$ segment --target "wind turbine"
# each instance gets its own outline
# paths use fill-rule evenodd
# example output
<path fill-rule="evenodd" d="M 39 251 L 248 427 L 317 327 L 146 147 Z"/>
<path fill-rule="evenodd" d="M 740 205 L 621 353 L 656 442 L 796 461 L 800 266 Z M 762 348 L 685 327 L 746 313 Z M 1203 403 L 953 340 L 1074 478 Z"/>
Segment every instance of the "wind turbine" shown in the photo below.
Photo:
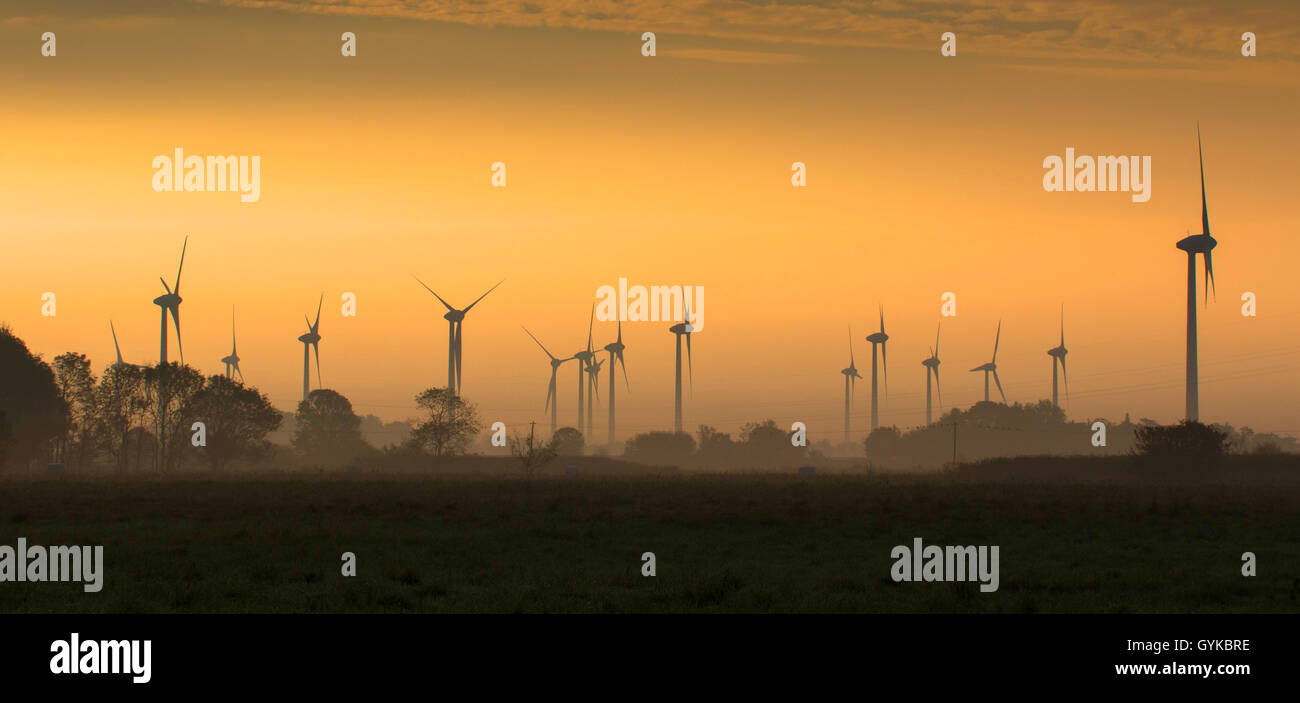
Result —
<path fill-rule="evenodd" d="M 1215 286 L 1212 264 L 1212 251 L 1218 243 L 1210 233 L 1204 176 L 1203 155 L 1198 123 L 1197 133 L 1202 195 L 1202 234 L 1186 236 L 1175 245 L 1188 254 L 1187 301 L 1186 376 L 1186 419 L 1194 422 L 1199 421 L 1199 396 L 1197 318 L 1195 306 L 1196 290 L 1196 254 L 1203 254 L 1205 262 L 1206 290 L 1206 306 L 1210 291 Z"/>
<path fill-rule="evenodd" d="M 1001 323 L 999 319 L 992 361 L 983 365 L 977 367 L 970 370 L 972 372 L 984 371 L 984 401 L 989 403 L 989 374 L 991 373 L 1001 395 L 1003 403 L 1007 402 L 997 373 L 996 360 L 997 351 L 1000 340 L 1000 327 Z"/>
<path fill-rule="evenodd" d="M 621 330 L 621 318 L 618 323 L 618 336 L 615 342 L 605 345 L 604 349 L 609 353 L 609 361 L 611 365 L 609 380 L 608 415 L 608 444 L 613 445 L 615 438 L 615 372 L 617 366 L 622 366 L 625 379 L 625 385 L 630 393 L 623 353 L 626 348 L 622 341 Z"/>
<path fill-rule="evenodd" d="M 303 402 L 307 401 L 310 390 L 309 385 L 309 352 L 314 349 L 318 374 L 318 385 L 322 384 L 321 379 L 319 359 L 319 343 L 322 337 L 319 333 L 319 327 L 321 307 L 323 303 L 323 292 L 318 305 L 318 309 L 315 322 L 308 321 L 308 331 L 297 339 L 304 344 Z M 306 314 L 304 320 L 307 321 Z"/>
<path fill-rule="evenodd" d="M 884 368 L 884 379 L 887 398 L 887 370 L 886 343 L 889 337 L 885 332 L 883 318 L 883 307 L 880 307 L 880 330 L 866 337 L 866 341 L 871 342 L 873 355 L 872 364 L 872 392 L 871 415 L 871 428 L 874 432 L 878 425 L 877 345 L 879 345 L 880 359 L 881 364 Z"/>
<path fill-rule="evenodd" d="M 546 403 L 549 407 L 551 418 L 551 435 L 555 434 L 557 427 L 557 410 L 558 402 L 557 375 L 559 366 L 566 362 L 574 359 L 574 357 L 559 359 L 550 353 L 533 334 L 524 328 L 525 332 L 533 339 L 549 358 L 551 367 L 551 377 L 549 382 Z"/>
<path fill-rule="evenodd" d="M 174 287 L 169 287 L 164 279 L 160 279 L 167 293 L 154 298 L 153 303 L 159 306 L 161 314 L 159 364 L 166 364 L 168 359 L 167 328 L 167 320 L 168 312 L 171 313 L 176 330 L 178 351 L 183 364 L 183 349 L 179 324 L 179 307 L 182 301 L 180 294 L 180 283 L 188 237 L 185 238 Z"/>
<path fill-rule="evenodd" d="M 449 323 L 448 362 L 448 376 L 447 387 L 454 395 L 459 396 L 461 392 L 462 364 L 462 324 L 466 314 L 480 301 L 505 280 L 500 281 L 463 310 L 455 309 L 427 285 L 417 278 L 418 282 L 432 294 L 446 307 L 448 312 L 443 316 Z"/>
<path fill-rule="evenodd" d="M 939 342 L 939 326 L 937 326 L 935 346 L 931 349 L 931 356 L 921 362 L 926 369 L 927 388 L 926 395 L 926 425 L 932 424 L 931 376 L 933 376 L 933 382 L 934 388 L 938 395 L 941 410 L 942 406 L 941 391 L 939 381 L 939 370 L 940 360 L 938 356 Z"/>
<path fill-rule="evenodd" d="M 220 360 L 225 366 L 225 374 L 227 379 L 233 379 L 233 374 L 238 372 L 241 383 L 245 380 L 239 367 L 239 363 L 240 359 L 237 354 L 237 341 L 235 333 L 235 328 L 234 311 L 232 306 L 232 353 Z"/>
<path fill-rule="evenodd" d="M 852 392 L 856 384 L 856 379 L 862 378 L 855 366 L 851 332 L 851 327 L 850 325 L 849 332 L 850 366 L 840 371 L 845 377 L 844 423 L 844 441 L 848 442 L 850 438 L 850 415 L 852 396 Z"/>
<path fill-rule="evenodd" d="M 690 334 L 695 330 L 695 326 L 690 323 L 690 302 L 689 299 L 686 303 L 686 319 L 667 329 L 677 336 L 677 371 L 676 388 L 673 405 L 673 429 L 677 434 L 681 434 L 681 338 L 686 337 L 686 371 L 689 375 L 690 381 L 690 391 L 694 396 L 695 388 L 695 371 L 694 364 L 690 355 Z"/>
<path fill-rule="evenodd" d="M 585 374 L 594 355 L 592 348 L 592 327 L 594 323 L 594 303 L 589 323 L 589 337 L 587 347 L 572 356 L 579 361 L 578 368 L 578 414 L 577 429 L 584 434 L 584 438 L 588 437 L 590 428 L 584 429 L 584 402 L 588 402 L 587 414 L 590 415 L 590 402 L 586 399 L 585 386 L 590 384 Z"/>
<path fill-rule="evenodd" d="M 1058 384 L 1057 367 L 1059 363 L 1061 377 L 1064 379 L 1067 398 L 1068 401 L 1068 376 L 1066 372 L 1066 356 L 1068 352 L 1064 344 L 1063 327 L 1063 310 L 1062 308 L 1060 345 L 1046 352 L 1053 358 L 1052 389 L 1052 404 L 1060 408 L 1058 392 Z"/>

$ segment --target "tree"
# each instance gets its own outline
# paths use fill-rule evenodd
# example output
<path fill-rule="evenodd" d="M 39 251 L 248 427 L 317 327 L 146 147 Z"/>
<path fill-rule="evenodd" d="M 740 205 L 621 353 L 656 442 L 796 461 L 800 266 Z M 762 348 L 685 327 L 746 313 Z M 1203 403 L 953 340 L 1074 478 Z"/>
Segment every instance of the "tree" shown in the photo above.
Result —
<path fill-rule="evenodd" d="M 713 469 L 735 465 L 740 445 L 733 441 L 729 433 L 723 433 L 708 425 L 700 425 L 698 431 L 698 451 L 701 462 Z"/>
<path fill-rule="evenodd" d="M 684 433 L 677 433 L 661 431 L 640 434 L 627 441 L 625 455 L 629 460 L 653 464 L 679 464 L 688 460 L 695 451 L 695 440 L 691 435 Z"/>
<path fill-rule="evenodd" d="M 805 448 L 794 446 L 791 442 L 792 433 L 777 426 L 774 420 L 769 419 L 762 422 L 750 422 L 741 427 L 740 438 L 748 462 L 753 466 L 778 466 L 798 463 L 804 456 Z"/>
<path fill-rule="evenodd" d="M 436 457 L 452 456 L 464 452 L 482 428 L 475 406 L 468 403 L 447 389 L 434 387 L 427 389 L 415 396 L 416 403 L 426 414 L 427 419 L 414 427 L 411 443 L 422 450 L 428 450 Z"/>
<path fill-rule="evenodd" d="M 119 473 L 125 473 L 130 454 L 127 450 L 129 432 L 134 428 L 141 426 L 148 414 L 144 389 L 145 372 L 136 366 L 116 365 L 108 367 L 95 390 L 95 432 L 99 437 L 102 448 L 107 451 Z"/>
<path fill-rule="evenodd" d="M 180 468 L 183 458 L 193 448 L 190 441 L 193 416 L 193 399 L 204 386 L 205 380 L 202 373 L 190 366 L 168 361 L 145 371 L 144 386 L 147 406 L 152 412 L 153 431 L 162 430 L 158 437 L 162 454 L 157 463 L 159 471 L 173 471 Z"/>
<path fill-rule="evenodd" d="M 543 445 L 535 439 L 534 427 L 530 424 L 530 433 L 525 439 L 515 434 L 510 441 L 510 450 L 513 456 L 520 460 L 526 478 L 531 479 L 537 469 L 553 460 L 557 455 L 555 445 L 554 436 L 549 444 Z"/>
<path fill-rule="evenodd" d="M 60 454 L 64 462 L 76 470 L 82 468 L 96 455 L 98 440 L 102 437 L 96 431 L 96 379 L 91 371 L 89 358 L 83 354 L 68 352 L 54 357 L 52 365 L 59 393 L 67 409 L 66 426 L 59 444 Z"/>
<path fill-rule="evenodd" d="M 1157 425 L 1140 427 L 1136 432 L 1137 448 L 1138 453 L 1152 458 L 1192 459 L 1213 462 L 1225 455 L 1228 451 L 1229 437 L 1228 433 L 1204 424 L 1187 419 L 1176 425 L 1165 426 Z"/>
<path fill-rule="evenodd" d="M 9 326 L 0 324 L 0 404 L 0 414 L 4 414 L 6 431 L 0 428 L 0 457 L 11 466 L 27 466 L 47 451 L 51 441 L 61 436 L 66 427 L 67 408 L 58 391 L 54 374 L 50 366 L 29 351 L 25 343 L 11 332 Z"/>
<path fill-rule="evenodd" d="M 193 418 L 205 424 L 207 444 L 202 451 L 213 470 L 222 470 L 233 460 L 243 457 L 262 456 L 271 449 L 265 435 L 279 427 L 282 418 L 268 398 L 256 389 L 220 375 L 213 375 L 207 379 L 205 386 L 193 399 Z"/>
<path fill-rule="evenodd" d="M 550 441 L 550 446 L 555 449 L 556 454 L 560 456 L 578 456 L 582 454 L 585 443 L 583 435 L 579 430 L 571 427 L 561 427 L 555 432 Z"/>
<path fill-rule="evenodd" d="M 354 413 L 350 400 L 335 391 L 327 389 L 319 389 L 311 392 L 306 400 L 300 402 L 295 419 L 293 445 L 308 462 L 326 465 L 340 465 L 370 452 L 370 447 L 364 441 L 360 432 L 360 418 Z"/>

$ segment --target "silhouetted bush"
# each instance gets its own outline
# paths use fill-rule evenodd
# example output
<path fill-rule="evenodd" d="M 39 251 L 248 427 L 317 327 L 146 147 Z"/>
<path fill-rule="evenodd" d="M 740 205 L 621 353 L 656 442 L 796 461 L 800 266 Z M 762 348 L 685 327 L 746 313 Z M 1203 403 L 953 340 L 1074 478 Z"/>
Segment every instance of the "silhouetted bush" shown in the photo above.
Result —
<path fill-rule="evenodd" d="M 550 441 L 550 446 L 558 456 L 577 456 L 582 455 L 585 442 L 582 432 L 572 427 L 562 427 L 557 429 Z"/>
<path fill-rule="evenodd" d="M 642 463 L 678 465 L 687 461 L 692 457 L 696 447 L 695 439 L 688 434 L 659 431 L 637 435 L 626 443 L 625 458 Z"/>
<path fill-rule="evenodd" d="M 1229 446 L 1229 433 L 1201 423 L 1186 420 L 1176 425 L 1152 425 L 1139 428 L 1136 432 L 1136 447 L 1139 454 L 1147 457 L 1210 460 L 1217 460 L 1227 453 Z"/>

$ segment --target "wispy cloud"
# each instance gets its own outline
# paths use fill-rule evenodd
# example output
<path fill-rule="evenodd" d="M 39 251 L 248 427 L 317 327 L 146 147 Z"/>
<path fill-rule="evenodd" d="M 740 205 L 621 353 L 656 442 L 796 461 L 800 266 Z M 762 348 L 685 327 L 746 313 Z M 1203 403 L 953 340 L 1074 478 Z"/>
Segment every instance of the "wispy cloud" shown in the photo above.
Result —
<path fill-rule="evenodd" d="M 1253 31 L 1262 37 L 1268 55 L 1296 60 L 1300 55 L 1300 12 L 1293 0 L 1265 0 L 1248 4 L 1177 0 L 1071 2 L 1063 0 L 979 0 L 963 3 L 946 0 L 724 0 L 538 0 L 534 2 L 515 0 L 191 0 L 201 4 L 322 14 L 402 18 L 476 25 L 576 29 L 638 33 L 645 31 L 727 39 L 818 45 L 908 48 L 937 47 L 943 31 L 958 32 L 960 47 L 987 55 L 1061 58 L 1065 56 L 1161 60 L 1194 60 L 1236 54 L 1243 31 Z M 721 54 L 707 60 L 729 60 Z"/>

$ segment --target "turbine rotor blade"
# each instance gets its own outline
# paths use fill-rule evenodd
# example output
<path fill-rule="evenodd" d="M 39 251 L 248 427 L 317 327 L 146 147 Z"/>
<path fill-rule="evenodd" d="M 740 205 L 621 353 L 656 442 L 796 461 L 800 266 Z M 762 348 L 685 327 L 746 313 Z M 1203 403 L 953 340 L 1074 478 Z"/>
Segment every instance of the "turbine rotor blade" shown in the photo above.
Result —
<path fill-rule="evenodd" d="M 170 308 L 176 330 L 177 342 L 178 350 L 182 364 L 184 364 L 183 351 L 183 346 L 179 318 L 179 304 L 177 306 Z"/>
<path fill-rule="evenodd" d="M 996 357 L 1000 340 L 1000 329 L 1001 321 L 999 320 L 996 337 L 995 338 L 995 345 L 992 362 L 995 363 L 996 361 Z"/>
<path fill-rule="evenodd" d="M 497 287 L 504 282 L 504 278 L 495 285 L 465 308 L 462 312 L 467 313 L 480 301 L 493 291 Z"/>
<path fill-rule="evenodd" d="M 525 328 L 523 328 L 526 333 L 532 338 L 550 359 L 554 360 L 558 360 L 555 356 L 550 353 L 532 333 Z"/>
<path fill-rule="evenodd" d="M 1202 215 L 1203 227 L 1203 235 L 1210 236 L 1210 229 L 1208 219 L 1208 209 L 1206 197 L 1206 192 L 1204 176 L 1203 155 L 1200 132 L 1198 123 L 1197 129 L 1198 139 L 1198 160 L 1200 167 L 1200 175 L 1202 191 L 1202 197 L 1203 211 Z"/>
<path fill-rule="evenodd" d="M 942 407 L 942 397 L 940 384 L 939 377 L 939 371 L 938 367 L 934 367 L 933 370 L 934 375 L 936 392 L 938 397 L 940 408 Z"/>
<path fill-rule="evenodd" d="M 1003 401 L 1004 405 L 1006 401 L 1005 394 L 1001 385 L 999 377 L 996 368 L 992 370 L 993 377 Z"/>
<path fill-rule="evenodd" d="M 318 374 L 318 387 L 323 389 L 323 382 L 320 371 L 319 348 L 317 342 L 313 342 L 312 345 L 316 362 Z"/>
<path fill-rule="evenodd" d="M 160 275 L 159 280 L 163 284 L 165 289 L 169 295 L 172 294 L 172 289 L 168 285 L 164 279 Z"/>
<path fill-rule="evenodd" d="M 1205 264 L 1205 274 L 1206 278 L 1205 305 L 1208 305 L 1208 299 L 1214 286 L 1214 279 L 1212 263 L 1212 251 L 1208 250 L 1204 252 Z M 1217 300 L 1217 291 L 1214 292 Z"/>
<path fill-rule="evenodd" d="M 886 398 L 888 398 L 888 376 L 887 353 L 887 342 L 882 342 L 881 346 L 882 356 L 882 366 L 885 394 Z"/>
<path fill-rule="evenodd" d="M 1060 358 L 1061 367 L 1065 390 L 1067 398 L 1067 406 L 1069 403 L 1068 373 L 1066 371 L 1066 359 L 1064 354 Z"/>
<path fill-rule="evenodd" d="M 175 291 L 177 295 L 179 295 L 181 274 L 183 267 L 186 248 L 187 248 L 188 236 L 187 236 L 183 244 L 182 254 L 180 260 L 180 264 L 178 267 L 178 271 L 175 283 Z"/>
<path fill-rule="evenodd" d="M 625 362 L 621 349 L 617 354 L 617 359 L 619 364 L 622 368 L 625 379 L 625 386 L 630 393 L 630 384 L 628 380 Z"/>
<path fill-rule="evenodd" d="M 117 357 L 117 363 L 122 363 L 122 359 L 118 342 L 112 322 L 110 320 L 110 327 L 112 334 L 114 342 L 115 349 Z"/>
<path fill-rule="evenodd" d="M 446 307 L 448 311 L 455 312 L 455 309 L 451 306 L 444 300 L 434 291 L 422 281 L 415 276 L 415 280 L 416 280 L 432 294 Z"/>
<path fill-rule="evenodd" d="M 323 303 L 323 291 L 318 302 L 318 309 L 316 317 L 315 323 L 312 324 L 312 331 L 317 332 L 320 319 L 321 310 Z"/>

